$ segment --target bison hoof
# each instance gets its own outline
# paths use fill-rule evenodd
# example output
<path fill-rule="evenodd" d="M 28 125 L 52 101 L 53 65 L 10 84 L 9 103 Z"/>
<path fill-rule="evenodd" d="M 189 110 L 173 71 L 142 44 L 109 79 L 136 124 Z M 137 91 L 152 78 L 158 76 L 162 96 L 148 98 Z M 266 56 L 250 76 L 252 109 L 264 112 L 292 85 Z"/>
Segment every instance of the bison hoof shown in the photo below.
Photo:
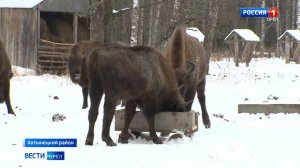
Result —
<path fill-rule="evenodd" d="M 84 105 L 83 104 L 82 109 L 86 109 L 88 106 L 89 105 Z"/>
<path fill-rule="evenodd" d="M 102 136 L 102 141 L 104 141 L 105 142 L 107 146 L 116 146 L 117 144 L 113 142 L 113 141 L 110 137 L 106 138 L 103 138 Z"/>
<path fill-rule="evenodd" d="M 112 141 L 109 141 L 105 142 L 107 146 L 117 146 L 117 144 Z"/>
<path fill-rule="evenodd" d="M 15 116 L 17 115 L 13 112 L 9 112 L 7 113 Z"/>
<path fill-rule="evenodd" d="M 163 143 L 159 138 L 155 138 L 154 140 L 153 138 L 153 142 L 156 144 L 163 144 Z"/>
<path fill-rule="evenodd" d="M 210 120 L 205 120 L 207 121 L 203 121 L 203 123 L 206 129 L 211 127 L 211 125 Z"/>
<path fill-rule="evenodd" d="M 89 146 L 93 145 L 93 140 L 89 139 L 86 139 L 85 144 L 86 145 L 91 145 Z"/>
<path fill-rule="evenodd" d="M 132 134 L 126 133 L 121 133 L 119 136 L 118 142 L 120 143 L 127 144 L 128 143 L 128 139 L 131 138 L 132 139 L 134 138 L 130 135 Z"/>

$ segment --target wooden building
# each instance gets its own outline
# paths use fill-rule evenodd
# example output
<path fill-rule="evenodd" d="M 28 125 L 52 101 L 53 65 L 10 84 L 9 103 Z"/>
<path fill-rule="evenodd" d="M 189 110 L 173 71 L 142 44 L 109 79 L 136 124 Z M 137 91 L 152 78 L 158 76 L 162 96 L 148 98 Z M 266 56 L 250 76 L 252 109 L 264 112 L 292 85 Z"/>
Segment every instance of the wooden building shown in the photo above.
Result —
<path fill-rule="evenodd" d="M 19 66 L 36 70 L 41 70 L 43 65 L 42 61 L 39 57 L 39 50 L 43 48 L 50 48 L 44 46 L 52 46 L 60 48 L 66 53 L 71 44 L 78 40 L 78 21 L 81 15 L 87 14 L 90 4 L 90 0 L 0 0 L 0 37 L 4 44 L 11 61 L 13 65 Z M 71 31 L 65 31 L 65 33 L 72 33 L 70 44 L 62 45 L 55 43 L 48 42 L 44 40 L 40 40 L 41 34 L 41 25 L 44 20 L 41 16 L 53 16 L 48 18 L 48 22 L 55 20 L 55 16 L 59 16 L 65 18 L 69 18 L 69 20 L 64 22 L 72 25 L 71 27 Z M 57 60 L 63 60 L 64 55 L 60 50 L 57 55 L 54 47 L 53 50 L 52 59 L 56 60 L 51 62 L 51 65 L 59 67 L 65 68 L 66 62 L 54 65 L 60 62 Z M 41 51 L 44 55 L 52 56 L 46 51 Z M 89 30 L 89 25 L 87 24 L 85 29 Z M 49 27 L 49 31 L 54 28 Z M 47 70 L 51 72 L 51 69 Z"/>
<path fill-rule="evenodd" d="M 286 63 L 290 63 L 288 62 L 293 61 L 299 64 L 300 62 L 300 31 L 298 30 L 286 30 L 278 39 L 278 41 L 281 45 L 280 44 L 281 50 L 279 50 L 285 52 L 281 55 L 284 55 L 286 62 Z"/>
<path fill-rule="evenodd" d="M 260 43 L 260 38 L 252 31 L 248 29 L 235 29 L 231 31 L 224 40 L 226 44 L 227 43 L 228 44 L 230 53 L 233 54 L 236 67 L 237 66 L 239 66 L 239 62 L 245 62 L 247 67 L 248 67 L 253 55 L 254 50 L 255 52 L 256 45 L 259 41 Z"/>

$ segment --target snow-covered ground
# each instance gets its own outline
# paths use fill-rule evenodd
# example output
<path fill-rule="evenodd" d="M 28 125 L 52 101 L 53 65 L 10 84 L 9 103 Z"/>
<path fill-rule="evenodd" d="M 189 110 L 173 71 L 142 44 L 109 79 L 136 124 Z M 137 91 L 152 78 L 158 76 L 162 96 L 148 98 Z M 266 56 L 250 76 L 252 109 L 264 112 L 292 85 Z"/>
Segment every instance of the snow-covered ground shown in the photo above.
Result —
<path fill-rule="evenodd" d="M 212 125 L 211 129 L 205 129 L 201 123 L 198 131 L 192 137 L 168 141 L 161 145 L 156 145 L 143 139 L 136 139 L 127 144 L 119 144 L 115 147 L 107 147 L 101 140 L 102 112 L 102 102 L 96 126 L 94 146 L 84 146 L 88 125 L 87 117 L 88 110 L 81 110 L 82 101 L 81 90 L 79 86 L 72 84 L 69 78 L 48 75 L 36 76 L 31 72 L 26 76 L 19 67 L 18 74 L 11 80 L 11 97 L 16 116 L 8 115 L 4 104 L 0 104 L 0 168 L 41 168 L 62 168 L 125 167 L 143 168 L 158 167 L 191 167 L 254 168 L 263 168 L 300 167 L 300 133 L 300 114 L 273 114 L 269 115 L 259 114 L 237 114 L 237 103 L 262 103 L 266 101 L 276 103 L 300 103 L 300 66 L 292 63 L 285 65 L 284 60 L 276 58 L 253 59 L 248 68 L 243 64 L 235 68 L 233 61 L 225 60 L 211 63 L 207 83 L 207 106 Z M 23 143 L 25 138 L 76 138 L 79 145 L 75 148 L 24 148 Z M 28 152 L 35 153 L 45 153 L 49 151 L 65 151 L 65 161 L 51 161 L 44 159 L 25 159 L 24 155 Z M 57 113 L 66 115 L 66 120 L 59 122 L 52 122 L 52 116 Z M 116 143 L 119 133 L 114 130 L 114 122 L 111 128 L 111 135 Z M 196 98 L 192 109 L 199 111 L 200 106 Z M 276 96 L 279 100 L 268 100 L 269 96 Z M 215 117 L 223 114 L 223 118 Z"/>

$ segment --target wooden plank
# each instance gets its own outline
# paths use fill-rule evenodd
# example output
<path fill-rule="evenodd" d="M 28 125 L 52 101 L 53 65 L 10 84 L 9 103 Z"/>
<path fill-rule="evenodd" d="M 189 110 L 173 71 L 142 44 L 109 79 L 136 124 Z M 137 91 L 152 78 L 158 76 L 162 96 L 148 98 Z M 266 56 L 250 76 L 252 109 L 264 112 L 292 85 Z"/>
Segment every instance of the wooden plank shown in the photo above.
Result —
<path fill-rule="evenodd" d="M 39 40 L 41 44 L 55 46 L 62 46 L 71 47 L 75 44 L 71 43 L 59 43 L 50 41 L 43 39 L 41 39 Z"/>
<path fill-rule="evenodd" d="M 189 111 L 191 112 L 162 112 L 157 114 L 155 120 L 155 128 L 157 132 L 169 132 L 176 129 L 177 130 L 183 130 L 181 131 L 192 133 L 197 131 L 198 129 L 198 115 L 199 114 L 194 111 Z M 148 132 L 149 130 L 147 121 L 142 111 L 137 111 L 135 116 L 132 122 L 131 121 L 130 130 L 135 131 Z M 116 131 L 120 131 L 123 129 L 125 117 L 125 110 L 116 110 L 115 115 L 115 129 Z"/>
<path fill-rule="evenodd" d="M 239 46 L 237 34 L 235 34 L 234 37 L 234 54 L 235 66 L 237 66 L 238 68 L 239 64 Z"/>
<path fill-rule="evenodd" d="M 286 36 L 285 41 L 285 62 L 288 63 L 290 62 L 290 37 Z"/>
<path fill-rule="evenodd" d="M 296 45 L 297 45 L 295 50 L 293 54 L 293 59 L 298 65 L 300 62 L 300 43 L 296 43 Z"/>
<path fill-rule="evenodd" d="M 90 7 L 90 1 L 88 0 L 49 0 L 45 1 L 42 1 L 38 6 L 39 10 L 43 11 L 58 12 L 73 12 L 88 13 L 88 11 Z"/>
<path fill-rule="evenodd" d="M 64 61 L 65 63 L 66 59 L 66 55 L 54 55 L 48 54 L 44 54 L 42 55 L 38 55 L 38 59 L 41 60 L 41 59 L 46 60 L 57 60 Z"/>
<path fill-rule="evenodd" d="M 300 113 L 300 104 L 238 104 L 238 113 L 263 113 L 267 114 L 274 113 Z"/>
<path fill-rule="evenodd" d="M 7 53 L 12 65 L 21 66 L 21 67 L 34 69 L 37 65 L 36 59 L 37 57 L 37 25 L 37 10 L 33 9 L 18 9 L 2 8 L 0 11 L 1 15 L 0 22 L 0 36 L 5 46 Z"/>
<path fill-rule="evenodd" d="M 73 16 L 73 43 L 77 43 L 78 41 L 78 17 L 77 13 L 74 13 Z"/>

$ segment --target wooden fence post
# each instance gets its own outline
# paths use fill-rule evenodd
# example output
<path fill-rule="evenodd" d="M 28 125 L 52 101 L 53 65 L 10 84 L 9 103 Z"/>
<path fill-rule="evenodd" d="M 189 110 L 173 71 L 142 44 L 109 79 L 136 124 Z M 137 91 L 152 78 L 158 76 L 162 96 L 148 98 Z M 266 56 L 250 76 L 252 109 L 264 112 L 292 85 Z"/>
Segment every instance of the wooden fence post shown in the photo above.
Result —
<path fill-rule="evenodd" d="M 238 39 L 237 35 L 234 35 L 234 42 L 233 40 L 234 44 L 234 52 L 235 66 L 237 66 L 238 68 L 239 64 L 239 50 Z"/>

